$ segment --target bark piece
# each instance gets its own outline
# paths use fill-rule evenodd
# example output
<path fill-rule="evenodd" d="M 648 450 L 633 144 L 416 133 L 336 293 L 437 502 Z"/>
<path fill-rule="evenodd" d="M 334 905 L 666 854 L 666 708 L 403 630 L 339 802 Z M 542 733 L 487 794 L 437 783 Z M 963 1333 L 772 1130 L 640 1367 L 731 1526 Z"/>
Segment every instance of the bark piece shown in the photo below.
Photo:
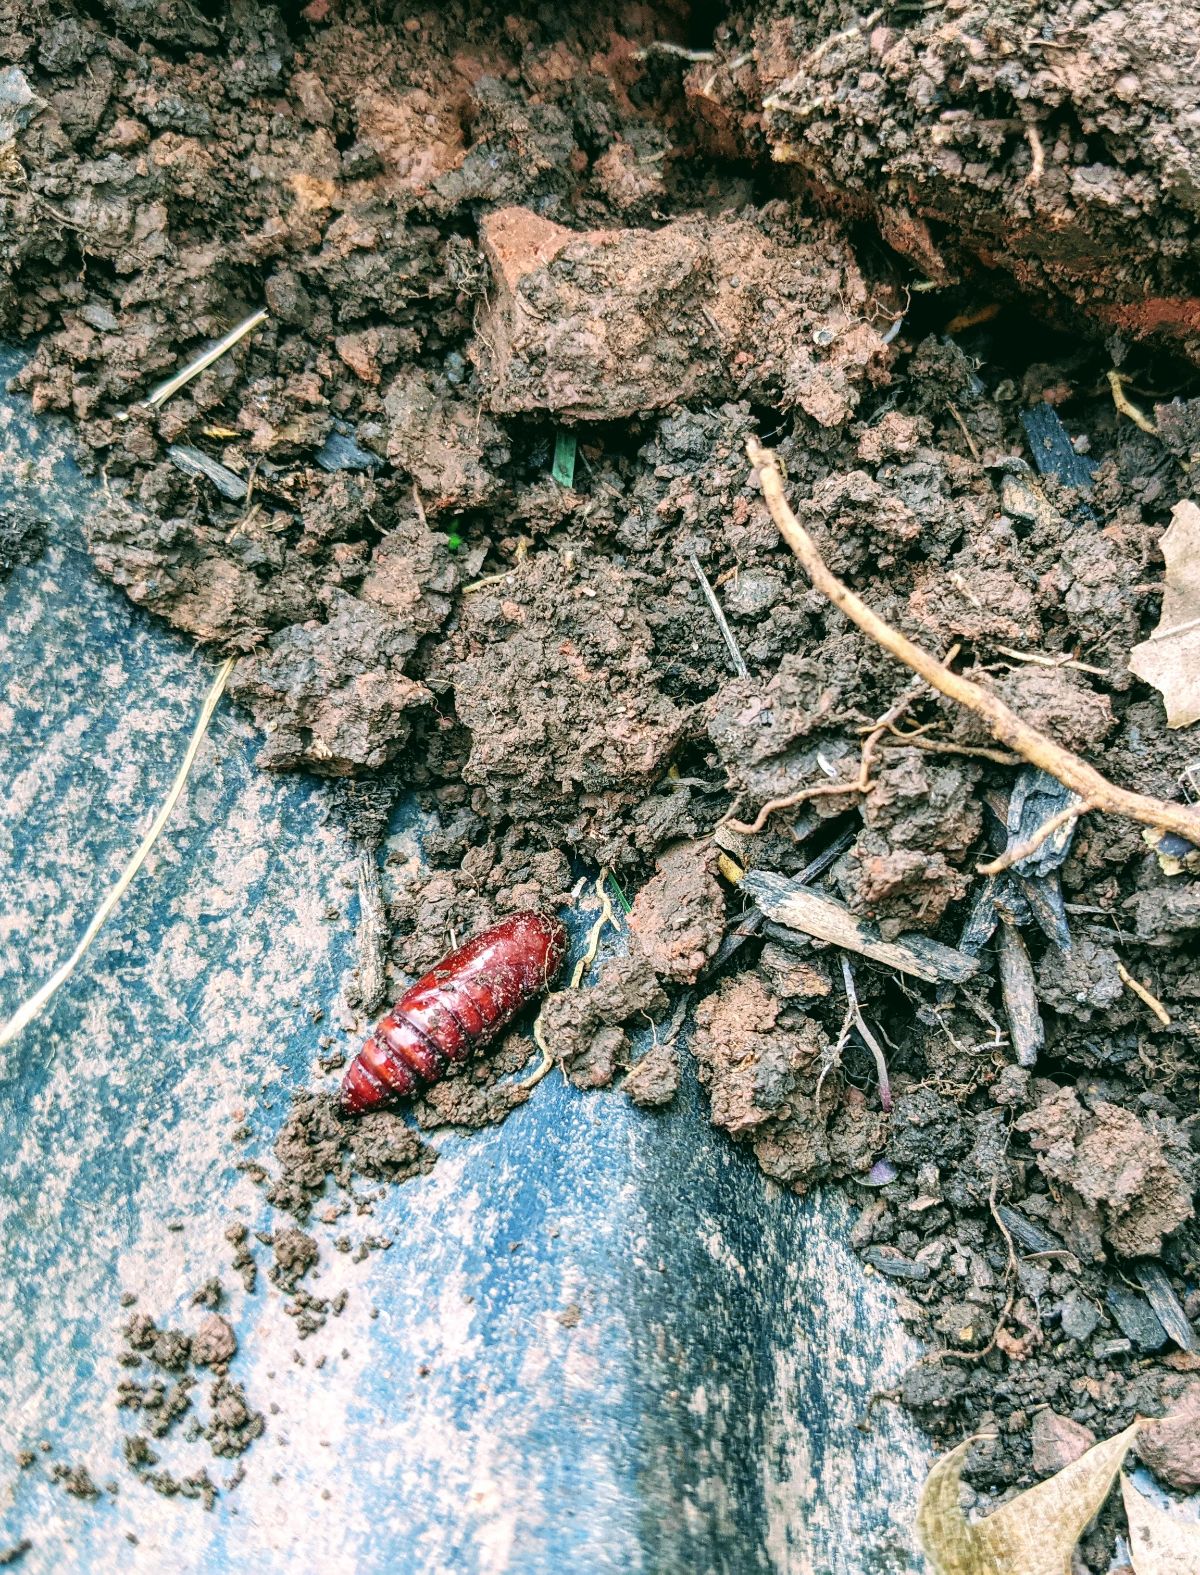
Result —
<path fill-rule="evenodd" d="M 873 961 L 930 982 L 964 982 L 980 971 L 976 958 L 920 935 L 910 934 L 888 943 L 879 938 L 874 926 L 852 914 L 843 904 L 765 871 L 748 871 L 740 884 L 773 922 L 860 954 Z"/>

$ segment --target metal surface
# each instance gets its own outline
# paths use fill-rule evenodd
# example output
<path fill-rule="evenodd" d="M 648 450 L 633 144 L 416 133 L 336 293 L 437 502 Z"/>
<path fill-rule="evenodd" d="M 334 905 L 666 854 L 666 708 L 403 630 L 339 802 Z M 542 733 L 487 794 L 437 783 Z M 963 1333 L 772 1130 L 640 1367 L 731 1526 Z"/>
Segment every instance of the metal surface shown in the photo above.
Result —
<path fill-rule="evenodd" d="M 225 703 L 171 825 L 79 971 L 13 1047 L 0 1090 L 0 1419 L 0 1541 L 31 1538 L 21 1571 L 783 1571 L 848 1575 L 921 1569 L 907 1528 L 927 1457 L 895 1406 L 865 1407 L 914 1356 L 880 1281 L 868 1280 L 845 1244 L 850 1210 L 835 1196 L 801 1201 L 766 1184 L 748 1158 L 710 1129 L 691 1081 L 667 1114 L 640 1114 L 616 1093 L 577 1094 L 552 1075 L 502 1128 L 442 1140 L 433 1173 L 386 1193 L 373 1216 L 311 1227 L 323 1245 L 317 1293 L 350 1290 L 345 1313 L 301 1343 L 273 1285 L 243 1295 L 222 1232 L 232 1218 L 267 1228 L 274 1217 L 236 1162 L 266 1157 L 291 1089 L 318 1078 L 315 1009 L 336 1015 L 357 909 L 355 857 L 328 820 L 321 784 L 256 772 L 254 730 Z M 209 662 L 96 579 L 81 544 L 80 519 L 98 495 L 66 459 L 63 433 L 8 399 L 0 408 L 0 491 L 19 485 L 50 519 L 48 552 L 0 588 L 0 1007 L 4 1016 L 64 955 L 161 800 L 212 672 Z M 246 1458 L 246 1479 L 209 1514 L 196 1502 L 166 1502 L 120 1464 L 120 1439 L 134 1424 L 112 1405 L 124 1289 L 158 1320 L 194 1327 L 190 1291 L 219 1272 L 242 1348 L 232 1370 L 258 1407 L 278 1406 Z M 39 1440 L 121 1489 L 90 1504 L 69 1498 L 40 1463 L 19 1471 L 14 1452 Z M 163 1446 L 164 1464 L 228 1479 L 231 1465 L 182 1440 Z M 373 1231 L 396 1243 L 357 1264 L 330 1243 Z M 256 1135 L 241 1147 L 230 1136 L 243 1111 Z M 403 812 L 393 836 L 408 847 L 415 827 Z"/>

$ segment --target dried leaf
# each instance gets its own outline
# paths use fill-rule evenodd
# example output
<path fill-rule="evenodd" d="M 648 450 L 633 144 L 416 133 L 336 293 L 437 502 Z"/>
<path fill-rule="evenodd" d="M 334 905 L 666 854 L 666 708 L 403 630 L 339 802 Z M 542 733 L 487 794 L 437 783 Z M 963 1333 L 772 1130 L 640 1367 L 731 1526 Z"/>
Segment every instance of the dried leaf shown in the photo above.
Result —
<path fill-rule="evenodd" d="M 1200 1524 L 1178 1519 L 1143 1496 L 1126 1476 L 1122 1475 L 1122 1490 L 1128 1522 L 1132 1564 L 1136 1575 L 1196 1575 L 1200 1568 Z"/>
<path fill-rule="evenodd" d="M 1016 1497 L 982 1520 L 968 1523 L 958 1503 L 961 1468 L 974 1438 L 942 1457 L 935 1465 L 925 1484 L 917 1513 L 917 1531 L 936 1575 L 1070 1575 L 1071 1554 L 1080 1536 L 1100 1508 L 1141 1425 L 1137 1421 L 1114 1438 L 1098 1443 L 1061 1471 Z"/>
<path fill-rule="evenodd" d="M 1160 622 L 1150 638 L 1134 647 L 1130 655 L 1129 670 L 1158 688 L 1164 698 L 1169 728 L 1185 727 L 1200 720 L 1200 506 L 1185 500 L 1174 505 L 1171 524 L 1160 541 L 1166 564 L 1166 577 Z"/>

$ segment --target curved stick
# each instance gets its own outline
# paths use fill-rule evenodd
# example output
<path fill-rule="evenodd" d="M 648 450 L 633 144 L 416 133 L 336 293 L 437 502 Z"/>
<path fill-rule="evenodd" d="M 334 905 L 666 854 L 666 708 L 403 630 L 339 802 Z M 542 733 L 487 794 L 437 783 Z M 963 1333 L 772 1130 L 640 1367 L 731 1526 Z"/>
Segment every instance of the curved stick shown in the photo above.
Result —
<path fill-rule="evenodd" d="M 1169 801 L 1118 787 L 1081 758 L 1017 715 L 997 695 L 942 665 L 937 658 L 896 630 L 861 600 L 826 565 L 812 539 L 791 510 L 784 495 L 780 471 L 774 456 L 752 437 L 747 440 L 747 452 L 774 523 L 814 585 L 860 629 L 932 687 L 982 717 L 997 740 L 1074 791 L 1094 809 L 1123 817 L 1160 830 L 1172 831 L 1200 848 L 1200 807 Z"/>

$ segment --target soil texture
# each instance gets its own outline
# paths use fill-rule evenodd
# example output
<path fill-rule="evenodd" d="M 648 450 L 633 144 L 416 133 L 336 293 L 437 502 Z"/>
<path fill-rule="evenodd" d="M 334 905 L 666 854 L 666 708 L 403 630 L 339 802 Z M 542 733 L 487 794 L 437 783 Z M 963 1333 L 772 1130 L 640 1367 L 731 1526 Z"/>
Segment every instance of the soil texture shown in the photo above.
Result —
<path fill-rule="evenodd" d="M 422 862 L 392 847 L 381 871 L 395 993 L 470 932 L 520 907 L 564 905 L 583 879 L 632 896 L 628 954 L 549 996 L 539 1029 L 554 1061 L 578 1088 L 623 1085 L 646 1108 L 671 1100 L 690 1054 L 717 1123 L 783 1186 L 844 1185 L 861 1204 L 854 1243 L 928 1350 L 894 1394 L 942 1441 L 989 1429 L 967 1475 L 979 1494 L 1009 1493 L 1140 1414 L 1167 1419 L 1143 1435 L 1142 1457 L 1170 1488 L 1196 1488 L 1200 1366 L 1199 853 L 1098 814 L 1068 825 L 1001 876 L 978 871 L 1067 805 L 1058 784 L 999 752 L 976 718 L 920 685 L 814 591 L 777 535 L 745 459 L 750 434 L 777 448 L 793 505 L 832 569 L 887 619 L 1123 785 L 1165 798 L 1200 797 L 1200 734 L 1168 726 L 1161 696 L 1128 669 L 1161 610 L 1164 529 L 1200 476 L 1197 13 L 1142 3 L 889 6 L 661 6 L 372 8 L 351 3 L 0 0 L 0 330 L 31 345 L 19 383 L 39 410 L 67 411 L 108 494 L 89 541 L 98 570 L 179 631 L 238 658 L 229 690 L 263 728 L 262 766 L 345 778 L 343 808 L 373 870 L 389 804 L 412 792 L 429 820 Z M 369 1208 L 372 1188 L 423 1173 L 435 1157 L 419 1130 L 495 1122 L 532 1094 L 514 1076 L 532 1054 L 522 1031 L 399 1114 L 343 1120 L 327 1091 L 298 1093 L 269 1165 L 246 1162 L 278 1212 L 267 1258 L 234 1222 L 231 1261 L 248 1289 L 268 1274 L 304 1336 L 339 1310 L 304 1288 L 320 1245 L 305 1226 Z M 267 1424 L 232 1378 L 237 1342 L 212 1293 L 186 1332 L 129 1324 L 130 1467 L 160 1491 L 211 1500 L 221 1483 L 158 1473 L 151 1438 L 193 1421 L 217 1458 L 239 1454 Z M 882 944 L 944 943 L 979 966 L 965 983 L 912 978 L 764 919 L 735 886 L 747 868 L 808 884 Z M 169 398 L 153 390 L 260 307 L 267 316 Z M 37 521 L 0 519 L 0 568 L 37 545 Z M 1107 1569 L 1116 1525 L 1110 1512 L 1083 1540 L 1087 1568 Z M 383 959 L 364 954 L 359 979 L 383 980 Z"/>

